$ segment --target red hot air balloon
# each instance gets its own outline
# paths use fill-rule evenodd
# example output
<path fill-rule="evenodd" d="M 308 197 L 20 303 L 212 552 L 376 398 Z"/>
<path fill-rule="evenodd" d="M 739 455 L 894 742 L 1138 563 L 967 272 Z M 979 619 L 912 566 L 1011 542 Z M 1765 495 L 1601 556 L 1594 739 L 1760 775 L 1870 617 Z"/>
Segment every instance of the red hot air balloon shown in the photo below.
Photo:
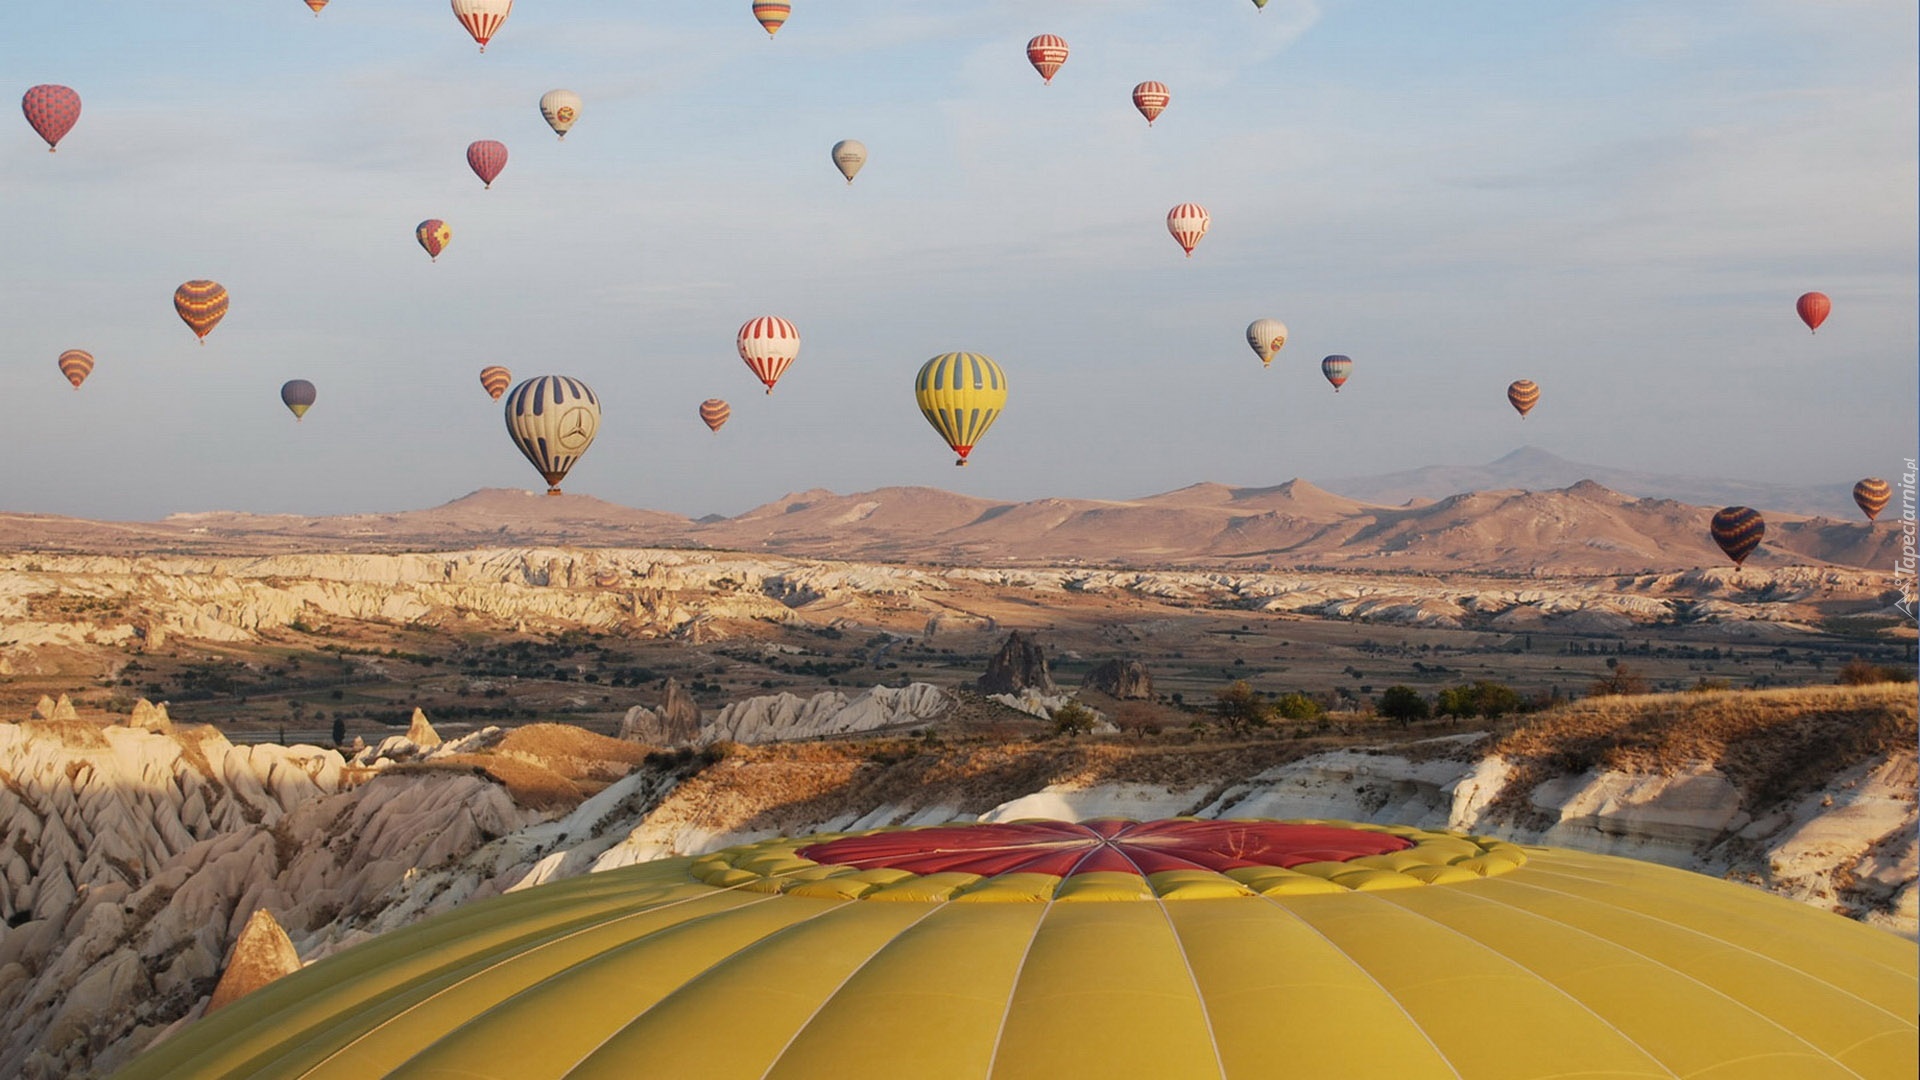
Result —
<path fill-rule="evenodd" d="M 1800 296 L 1796 303 L 1796 309 L 1799 316 L 1812 332 L 1816 332 L 1830 314 L 1832 306 L 1830 298 L 1823 293 L 1817 292 L 1809 292 Z"/>
<path fill-rule="evenodd" d="M 508 151 L 503 143 L 493 140 L 480 140 L 470 144 L 466 152 L 467 162 L 476 175 L 480 178 L 487 189 L 504 168 L 508 159 Z"/>
<path fill-rule="evenodd" d="M 709 399 L 701 403 L 698 412 L 701 420 L 715 433 L 730 419 L 730 405 L 722 399 Z"/>
<path fill-rule="evenodd" d="M 1043 83 L 1047 85 L 1069 57 L 1069 48 L 1064 39 L 1052 34 L 1043 34 L 1033 37 L 1027 44 L 1027 57 L 1032 65 L 1043 77 Z"/>
<path fill-rule="evenodd" d="M 493 365 L 482 369 L 479 375 L 481 385 L 493 400 L 498 400 L 511 384 L 512 379 L 509 369 L 503 366 Z"/>
<path fill-rule="evenodd" d="M 1711 520 L 1710 531 L 1711 537 L 1738 568 L 1762 542 L 1765 532 L 1764 519 L 1758 511 L 1742 506 L 1730 506 L 1718 511 Z"/>
<path fill-rule="evenodd" d="M 77 391 L 96 365 L 94 357 L 86 351 L 74 349 L 63 352 L 58 359 L 58 367 L 63 376 L 67 379 Z"/>
<path fill-rule="evenodd" d="M 70 88 L 53 84 L 43 84 L 28 88 L 22 100 L 23 113 L 30 125 L 47 142 L 50 154 L 56 150 L 58 142 L 73 128 L 80 114 L 81 102 L 78 94 Z"/>
<path fill-rule="evenodd" d="M 800 344 L 800 338 L 793 324 L 780 317 L 764 316 L 747 321 L 737 333 L 737 347 L 741 358 L 765 386 L 769 395 L 789 365 L 796 359 Z"/>
<path fill-rule="evenodd" d="M 752 7 L 753 15 L 772 38 L 790 17 L 791 4 L 777 0 L 754 0 Z"/>
<path fill-rule="evenodd" d="M 1877 515 L 1890 501 L 1892 494 L 1891 486 L 1884 480 L 1877 478 L 1867 478 L 1857 482 L 1853 489 L 1853 499 L 1870 521 L 1877 520 Z"/>
<path fill-rule="evenodd" d="M 1165 84 L 1155 81 L 1140 82 L 1133 90 L 1132 99 L 1135 107 L 1147 120 L 1150 128 L 1154 121 L 1164 110 L 1170 101 L 1170 94 Z"/>

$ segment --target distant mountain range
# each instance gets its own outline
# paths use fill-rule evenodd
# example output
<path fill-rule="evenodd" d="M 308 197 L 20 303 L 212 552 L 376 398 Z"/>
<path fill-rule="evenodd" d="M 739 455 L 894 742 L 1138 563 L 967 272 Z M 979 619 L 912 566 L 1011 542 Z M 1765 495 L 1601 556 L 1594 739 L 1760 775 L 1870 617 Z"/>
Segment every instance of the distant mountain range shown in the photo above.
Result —
<path fill-rule="evenodd" d="M 437 550 L 464 547 L 525 545 L 702 547 L 838 559 L 941 564 L 1052 564 L 1333 568 L 1427 573 L 1457 571 L 1522 575 L 1639 573 L 1724 564 L 1708 535 L 1708 520 L 1717 507 L 1737 500 L 1766 510 L 1769 532 L 1749 565 L 1832 564 L 1864 568 L 1891 567 L 1899 541 L 1898 522 L 1843 521 L 1780 511 L 1772 498 L 1738 498 L 1742 486 L 1581 467 L 1528 447 L 1479 469 L 1432 469 L 1342 482 L 1345 496 L 1297 479 L 1272 487 L 1238 488 L 1206 483 L 1132 500 L 1042 499 L 1007 503 L 928 488 L 888 488 L 848 495 L 816 490 L 792 494 L 734 517 L 690 518 L 573 495 L 551 498 L 520 490 L 486 489 L 429 510 L 312 518 L 223 512 L 174 515 L 158 523 L 106 523 L 37 515 L 0 514 L 0 549 L 79 551 L 118 554 Z M 1571 471 L 1597 471 L 1647 491 L 1691 489 L 1714 496 L 1701 502 L 1624 494 L 1585 477 L 1554 486 Z M 1484 483 L 1485 488 L 1430 498 L 1451 476 Z"/>
<path fill-rule="evenodd" d="M 1861 520 L 1850 494 L 1855 478 L 1824 485 L 1785 485 L 1640 472 L 1570 461 L 1537 447 L 1525 446 L 1482 466 L 1434 466 L 1373 476 L 1325 478 L 1321 482 L 1326 488 L 1364 502 L 1398 506 L 1410 500 L 1436 500 L 1458 493 L 1516 488 L 1537 491 L 1568 487 L 1582 480 L 1589 480 L 1618 492 L 1641 497 L 1669 499 L 1704 506 L 1748 505 L 1759 510 L 1813 516 L 1824 515 L 1846 521 Z"/>

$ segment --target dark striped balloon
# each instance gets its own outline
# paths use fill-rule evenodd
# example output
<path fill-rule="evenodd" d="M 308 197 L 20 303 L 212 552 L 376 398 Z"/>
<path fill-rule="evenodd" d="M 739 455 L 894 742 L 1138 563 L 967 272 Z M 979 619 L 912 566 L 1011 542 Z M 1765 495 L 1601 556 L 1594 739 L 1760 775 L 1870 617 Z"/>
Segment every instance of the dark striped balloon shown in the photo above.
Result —
<path fill-rule="evenodd" d="M 23 113 L 30 125 L 47 142 L 50 154 L 57 149 L 57 143 L 73 128 L 80 114 L 81 102 L 78 94 L 69 87 L 52 84 L 44 84 L 28 88 L 22 100 Z"/>
<path fill-rule="evenodd" d="M 493 400 L 498 400 L 511 384 L 511 374 L 508 368 L 496 364 L 482 369 L 479 375 L 480 383 Z"/>
<path fill-rule="evenodd" d="M 1321 364 L 1323 375 L 1337 392 L 1348 379 L 1353 363 L 1348 356 L 1335 354 L 1325 357 Z"/>
<path fill-rule="evenodd" d="M 1766 529 L 1764 519 L 1758 511 L 1744 506 L 1730 506 L 1718 511 L 1712 518 L 1710 532 L 1714 541 L 1738 568 L 1762 542 Z"/>
<path fill-rule="evenodd" d="M 295 416 L 298 422 L 316 401 L 316 389 L 311 382 L 301 379 L 296 379 L 284 383 L 280 393 L 282 402 Z"/>
<path fill-rule="evenodd" d="M 1867 478 L 1859 481 L 1853 488 L 1853 498 L 1869 520 L 1876 520 L 1878 514 L 1890 501 L 1892 494 L 1891 486 L 1883 479 L 1875 478 Z"/>
<path fill-rule="evenodd" d="M 96 365 L 94 358 L 89 352 L 77 349 L 64 351 L 58 359 L 58 366 L 60 371 L 77 391 Z"/>
<path fill-rule="evenodd" d="M 210 280 L 195 280 L 184 283 L 175 291 L 174 304 L 180 317 L 204 344 L 204 339 L 226 314 L 229 306 L 228 291 L 218 283 Z"/>
<path fill-rule="evenodd" d="M 507 394 L 504 412 L 507 428 L 516 445 L 549 484 L 548 495 L 561 495 L 559 484 L 593 441 L 601 418 L 600 405 L 594 392 L 582 381 L 566 376 L 540 376 L 522 382 Z"/>
<path fill-rule="evenodd" d="M 730 407 L 727 402 L 721 399 L 709 399 L 701 403 L 698 411 L 701 420 L 713 431 L 717 433 L 721 426 L 725 424 L 730 417 Z"/>
<path fill-rule="evenodd" d="M 1532 380 L 1520 379 L 1511 383 L 1507 390 L 1507 397 L 1510 403 L 1524 419 L 1537 402 L 1540 395 L 1539 387 Z"/>
<path fill-rule="evenodd" d="M 466 158 L 472 171 L 480 178 L 487 189 L 504 168 L 508 159 L 508 150 L 504 144 L 495 140 L 480 140 L 470 144 L 466 152 Z"/>

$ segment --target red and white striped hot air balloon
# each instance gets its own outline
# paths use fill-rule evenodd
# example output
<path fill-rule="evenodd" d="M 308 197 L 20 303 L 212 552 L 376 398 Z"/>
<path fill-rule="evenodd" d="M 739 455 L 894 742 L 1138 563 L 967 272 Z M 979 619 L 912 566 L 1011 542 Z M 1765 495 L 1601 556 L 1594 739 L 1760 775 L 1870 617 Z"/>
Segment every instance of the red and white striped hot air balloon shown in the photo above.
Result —
<path fill-rule="evenodd" d="M 771 316 L 762 316 L 748 321 L 740 329 L 737 336 L 737 347 L 741 358 L 766 387 L 768 395 L 796 357 L 800 346 L 800 337 L 792 323 L 782 318 Z"/>
<path fill-rule="evenodd" d="M 702 402 L 698 411 L 701 420 L 715 433 L 726 423 L 730 416 L 730 406 L 725 400 L 714 398 Z"/>
<path fill-rule="evenodd" d="M 1069 48 L 1064 39 L 1052 34 L 1043 34 L 1033 37 L 1027 44 L 1027 57 L 1032 65 L 1043 77 L 1044 83 L 1050 84 L 1051 79 L 1064 64 L 1069 54 Z"/>
<path fill-rule="evenodd" d="M 771 37 L 776 34 L 790 16 L 791 4 L 780 0 L 754 0 L 752 7 L 753 15 Z"/>
<path fill-rule="evenodd" d="M 1210 215 L 1204 207 L 1193 203 L 1183 203 L 1170 210 L 1167 216 L 1167 228 L 1189 257 L 1195 247 L 1206 233 L 1210 224 Z"/>
<path fill-rule="evenodd" d="M 458 20 L 467 30 L 479 46 L 483 54 L 487 44 L 509 15 L 513 5 L 513 0 L 451 0 L 451 7 Z"/>
<path fill-rule="evenodd" d="M 1170 101 L 1170 93 L 1165 84 L 1155 81 L 1146 81 L 1138 84 L 1132 91 L 1132 100 L 1137 110 L 1147 119 L 1149 127 L 1164 110 Z"/>

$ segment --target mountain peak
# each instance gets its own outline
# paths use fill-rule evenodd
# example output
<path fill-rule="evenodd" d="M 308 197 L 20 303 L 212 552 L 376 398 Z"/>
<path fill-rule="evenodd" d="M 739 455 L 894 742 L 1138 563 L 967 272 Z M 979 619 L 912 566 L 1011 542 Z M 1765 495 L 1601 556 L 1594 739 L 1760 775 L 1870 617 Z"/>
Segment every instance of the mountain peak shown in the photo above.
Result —
<path fill-rule="evenodd" d="M 1575 464 L 1544 449 L 1527 443 L 1515 449 L 1489 463 L 1489 467 L 1554 467 L 1569 466 Z"/>

